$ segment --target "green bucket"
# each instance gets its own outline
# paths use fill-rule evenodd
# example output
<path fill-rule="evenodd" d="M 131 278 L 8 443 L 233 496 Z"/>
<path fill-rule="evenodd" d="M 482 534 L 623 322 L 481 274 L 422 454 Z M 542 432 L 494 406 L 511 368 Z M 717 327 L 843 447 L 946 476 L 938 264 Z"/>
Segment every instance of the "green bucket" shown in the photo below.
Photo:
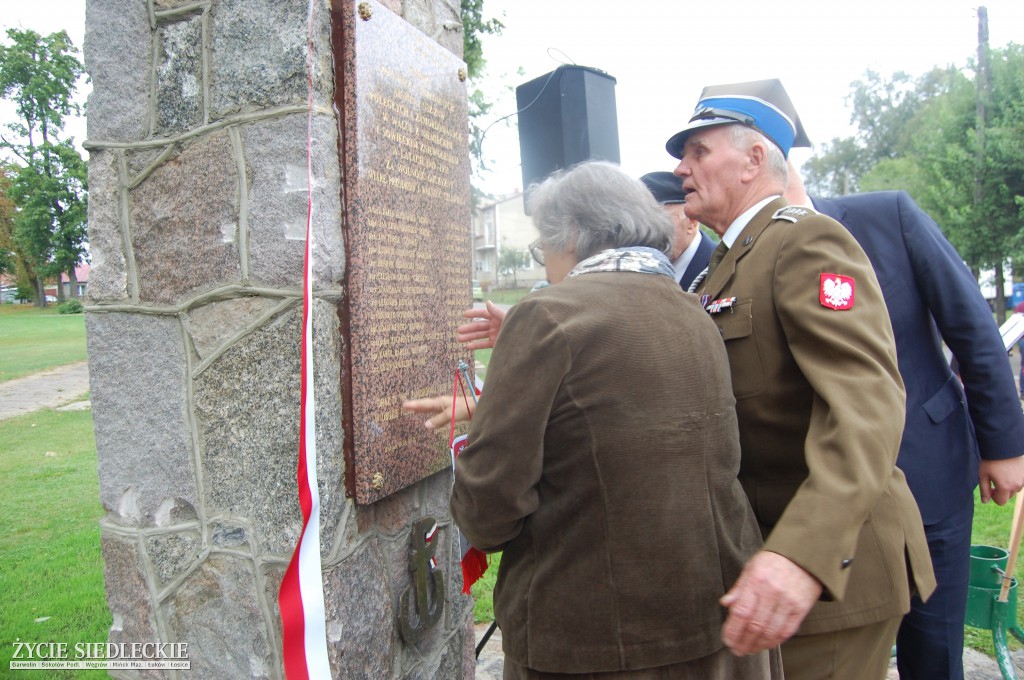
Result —
<path fill-rule="evenodd" d="M 1004 549 L 996 547 L 983 545 L 972 545 L 970 551 L 969 586 L 985 588 L 1000 588 L 1008 559 L 1008 552 Z"/>
<path fill-rule="evenodd" d="M 1002 622 L 1007 629 L 1016 625 L 1017 583 L 1015 578 L 1011 583 L 1006 604 L 997 602 L 1008 557 L 1007 551 L 997 547 L 978 545 L 971 547 L 968 597 L 965 623 L 971 627 L 993 630 L 997 622 Z"/>

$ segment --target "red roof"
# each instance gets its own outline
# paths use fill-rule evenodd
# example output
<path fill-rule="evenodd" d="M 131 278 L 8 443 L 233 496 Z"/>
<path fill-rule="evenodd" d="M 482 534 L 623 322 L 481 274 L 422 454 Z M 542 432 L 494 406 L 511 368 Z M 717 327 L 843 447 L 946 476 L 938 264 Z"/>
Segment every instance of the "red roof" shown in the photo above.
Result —
<path fill-rule="evenodd" d="M 76 266 L 75 270 L 76 280 L 79 283 L 87 283 L 91 268 L 90 264 L 85 263 Z M 68 283 L 68 278 L 66 274 L 62 272 L 61 277 L 61 283 Z"/>

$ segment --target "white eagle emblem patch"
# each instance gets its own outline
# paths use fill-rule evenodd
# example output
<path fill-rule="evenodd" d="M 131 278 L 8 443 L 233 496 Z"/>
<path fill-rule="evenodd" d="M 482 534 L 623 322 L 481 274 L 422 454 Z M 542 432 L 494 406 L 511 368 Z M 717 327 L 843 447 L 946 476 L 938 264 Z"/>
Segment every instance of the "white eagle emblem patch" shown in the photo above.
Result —
<path fill-rule="evenodd" d="M 836 310 L 848 310 L 853 307 L 855 295 L 855 282 L 853 278 L 831 273 L 820 273 L 820 281 L 819 300 L 823 306 Z"/>

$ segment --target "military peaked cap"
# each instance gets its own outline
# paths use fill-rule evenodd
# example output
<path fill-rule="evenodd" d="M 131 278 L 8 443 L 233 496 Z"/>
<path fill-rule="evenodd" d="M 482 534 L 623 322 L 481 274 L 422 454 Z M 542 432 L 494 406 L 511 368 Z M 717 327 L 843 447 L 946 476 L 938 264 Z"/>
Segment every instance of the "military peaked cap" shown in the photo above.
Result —
<path fill-rule="evenodd" d="M 739 123 L 756 129 L 777 145 L 787 157 L 791 146 L 808 147 L 810 142 L 790 99 L 779 79 L 763 80 L 705 87 L 693 115 L 685 128 L 671 137 L 666 144 L 666 149 L 672 157 L 681 158 L 683 147 L 687 138 L 694 130 L 704 127 L 734 123 Z"/>
<path fill-rule="evenodd" d="M 685 194 L 682 189 L 682 180 L 670 172 L 660 171 L 646 174 L 640 178 L 647 187 L 659 204 L 685 203 Z"/>

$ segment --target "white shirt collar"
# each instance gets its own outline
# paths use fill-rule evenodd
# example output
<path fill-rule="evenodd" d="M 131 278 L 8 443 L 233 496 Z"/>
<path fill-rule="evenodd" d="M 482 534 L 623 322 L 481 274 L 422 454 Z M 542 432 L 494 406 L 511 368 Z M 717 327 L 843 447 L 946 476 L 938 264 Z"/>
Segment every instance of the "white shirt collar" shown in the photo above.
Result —
<path fill-rule="evenodd" d="M 739 235 L 754 216 L 766 205 L 772 201 L 780 197 L 780 195 L 772 195 L 762 200 L 751 207 L 735 219 L 722 236 L 722 241 L 725 242 L 727 247 L 731 248 Z"/>
<path fill-rule="evenodd" d="M 701 242 L 702 234 L 698 228 L 692 241 L 689 245 L 672 264 L 677 282 L 680 282 L 686 270 L 691 262 L 697 251 Z"/>

